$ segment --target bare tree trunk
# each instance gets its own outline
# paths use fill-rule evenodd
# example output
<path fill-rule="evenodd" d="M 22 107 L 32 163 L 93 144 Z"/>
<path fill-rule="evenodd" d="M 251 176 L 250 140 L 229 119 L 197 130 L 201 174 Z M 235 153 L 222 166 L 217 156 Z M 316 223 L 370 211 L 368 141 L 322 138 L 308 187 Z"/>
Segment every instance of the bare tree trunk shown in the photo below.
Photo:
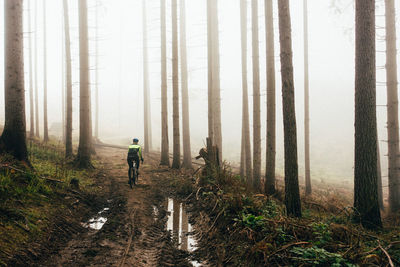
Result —
<path fill-rule="evenodd" d="M 43 0 L 43 46 L 44 50 L 43 55 L 43 75 L 44 81 L 43 79 L 44 93 L 44 99 L 43 103 L 44 107 L 44 142 L 45 142 L 49 141 L 48 128 L 48 117 L 47 106 L 48 108 L 47 99 L 47 39 L 46 18 L 46 0 Z"/>
<path fill-rule="evenodd" d="M 213 0 L 212 17 L 212 34 L 213 38 L 212 41 L 213 58 L 212 56 L 213 74 L 213 101 L 214 109 L 213 113 L 214 117 L 213 121 L 214 125 L 214 136 L 215 140 L 214 144 L 218 147 L 218 158 L 221 164 L 222 158 L 222 134 L 221 111 L 220 83 L 220 66 L 219 43 L 219 30 L 218 7 L 218 0 Z"/>
<path fill-rule="evenodd" d="M 378 187 L 378 196 L 379 206 L 381 210 L 384 210 L 383 191 L 382 180 L 381 164 L 380 151 L 380 150 L 378 134 L 378 131 L 377 134 L 377 169 Z"/>
<path fill-rule="evenodd" d="M 309 58 L 308 53 L 309 55 L 308 49 L 309 51 L 308 44 L 308 0 L 303 0 L 303 8 L 304 30 L 304 109 L 305 115 L 304 113 L 305 119 L 304 123 L 305 129 L 305 137 L 304 135 L 305 141 L 305 182 L 306 186 L 305 190 L 306 196 L 312 193 L 311 179 L 310 170 L 310 131 L 309 118 L 310 114 L 309 109 Z"/>
<path fill-rule="evenodd" d="M 297 136 L 295 106 L 293 66 L 292 60 L 293 56 L 292 52 L 291 21 L 289 5 L 289 0 L 278 0 L 279 20 L 280 43 L 281 49 L 281 56 L 282 94 L 283 101 L 284 147 L 285 169 L 285 204 L 288 215 L 297 217 L 301 217 L 301 206 L 299 189 L 298 174 L 297 143 Z"/>
<path fill-rule="evenodd" d="M 161 17 L 161 95 L 162 103 L 161 101 L 162 117 L 162 128 L 161 151 L 161 158 L 160 165 L 169 166 L 170 163 L 169 158 L 169 149 L 168 126 L 168 102 L 167 97 L 168 99 L 167 86 L 167 61 L 166 38 L 166 0 L 160 0 L 161 10 L 160 19 Z"/>
<path fill-rule="evenodd" d="M 65 47 L 66 81 L 66 138 L 65 142 L 66 148 L 66 158 L 72 157 L 73 153 L 72 140 L 72 113 L 73 109 L 72 104 L 72 77 L 71 56 L 70 33 L 69 23 L 68 0 L 63 0 L 64 22 L 65 43 Z"/>
<path fill-rule="evenodd" d="M 245 159 L 246 161 L 245 154 L 245 142 L 244 129 L 242 125 L 241 137 L 241 144 L 240 161 L 240 176 L 243 182 L 246 178 L 245 172 L 246 174 L 246 164 Z M 242 124 L 243 124 L 244 119 L 243 121 L 243 116 L 242 115 Z"/>
<path fill-rule="evenodd" d="M 35 49 L 34 60 L 35 80 L 35 122 L 36 126 L 35 129 L 36 131 L 35 136 L 40 139 L 40 134 L 39 113 L 39 103 L 38 82 L 38 58 L 37 60 L 38 54 L 38 1 L 35 1 Z"/>
<path fill-rule="evenodd" d="M 388 158 L 389 202 L 390 212 L 396 212 L 400 210 L 400 185 L 399 166 L 400 168 L 399 159 L 399 130 L 398 107 L 398 90 L 397 67 L 396 29 L 395 6 L 394 0 L 385 0 L 386 18 L 386 57 L 387 61 L 386 65 L 387 85 L 387 117 L 388 121 L 387 125 L 388 135 Z"/>
<path fill-rule="evenodd" d="M 250 137 L 249 114 L 248 84 L 247 73 L 248 73 L 247 60 L 247 0 L 240 0 L 241 18 L 241 50 L 242 72 L 242 144 L 242 156 L 244 160 L 243 164 L 245 168 L 246 182 L 249 188 L 252 186 L 252 163 L 251 146 Z M 244 172 L 242 176 L 244 178 Z"/>
<path fill-rule="evenodd" d="M 5 123 L 3 132 L 0 141 L 0 151 L 10 153 L 17 159 L 28 163 L 28 156 L 26 142 L 25 100 L 24 81 L 24 66 L 23 43 L 23 0 L 4 0 L 4 13 L 5 33 L 4 37 L 5 43 L 5 101 Z"/>
<path fill-rule="evenodd" d="M 207 0 L 207 42 L 208 64 L 208 137 L 214 145 L 215 141 L 214 134 L 214 115 L 213 98 L 214 100 L 213 93 L 213 66 L 212 61 L 213 57 L 212 44 L 213 43 L 212 38 L 213 37 L 212 30 L 213 26 L 212 21 L 212 16 L 213 0 Z"/>
<path fill-rule="evenodd" d="M 272 0 L 265 0 L 265 20 L 266 38 L 267 72 L 267 134 L 266 171 L 266 178 L 264 188 L 266 194 L 271 195 L 276 192 L 275 178 L 276 162 L 275 164 L 276 156 L 276 97 L 275 74 L 275 59 L 274 36 L 273 11 L 273 4 Z"/>
<path fill-rule="evenodd" d="M 354 182 L 354 207 L 356 211 L 355 217 L 367 228 L 379 227 L 382 225 L 381 220 L 378 199 L 377 158 L 377 134 L 376 111 L 376 63 L 375 59 L 376 55 L 375 34 L 375 0 L 356 0 L 356 40 L 355 97 L 355 147 Z"/>
<path fill-rule="evenodd" d="M 61 80 L 62 80 L 61 84 L 62 90 L 62 139 L 65 145 L 65 140 L 66 136 L 65 135 L 66 131 L 65 126 L 65 118 L 66 114 L 65 109 L 65 100 L 66 102 L 65 95 L 66 91 L 65 84 L 65 49 L 64 30 L 64 26 L 62 22 L 61 35 L 62 47 L 61 52 L 62 58 L 61 63 L 62 67 Z"/>
<path fill-rule="evenodd" d="M 91 109 L 90 106 L 89 61 L 88 34 L 87 0 L 79 0 L 79 34 L 80 56 L 80 135 L 77 162 L 80 167 L 86 168 L 91 166 L 91 146 L 92 136 L 90 122 L 90 113 Z"/>
<path fill-rule="evenodd" d="M 186 7 L 185 0 L 180 0 L 180 38 L 181 60 L 181 68 L 182 98 L 182 123 L 183 145 L 183 167 L 190 169 L 192 166 L 191 150 L 190 133 L 189 107 L 188 81 L 187 58 L 186 35 Z"/>
<path fill-rule="evenodd" d="M 148 58 L 147 35 L 147 25 L 146 6 L 146 2 L 147 1 L 143 0 L 143 12 L 142 10 L 143 18 L 143 80 L 144 108 L 144 152 L 147 153 L 150 151 L 150 147 L 149 124 L 149 106 L 148 108 L 149 102 L 149 87 L 148 64 Z"/>
<path fill-rule="evenodd" d="M 253 79 L 253 188 L 257 191 L 261 189 L 260 187 L 261 175 L 261 131 L 260 108 L 260 86 L 259 63 L 259 47 L 258 12 L 258 0 L 252 0 L 252 45 Z"/>
<path fill-rule="evenodd" d="M 180 160 L 180 139 L 179 116 L 179 84 L 178 61 L 178 34 L 177 27 L 178 29 L 177 22 L 177 0 L 172 0 L 171 4 L 172 16 L 172 49 L 173 79 L 173 157 L 172 168 L 179 169 L 181 165 Z"/>
<path fill-rule="evenodd" d="M 29 0 L 28 3 L 29 7 L 28 8 L 28 14 L 29 34 L 28 38 L 29 46 L 29 85 L 30 115 L 30 132 L 29 134 L 30 138 L 33 138 L 35 133 L 34 130 L 34 122 L 35 124 L 34 115 L 34 103 L 33 82 L 33 72 L 32 55 L 33 51 L 32 40 L 32 22 L 31 17 L 32 9 L 31 4 L 32 0 Z"/>
<path fill-rule="evenodd" d="M 99 141 L 99 76 L 98 72 L 99 68 L 99 32 L 98 34 L 99 28 L 98 19 L 99 13 L 99 9 L 98 4 L 96 1 L 95 22 L 95 58 L 96 62 L 95 69 L 95 100 L 96 104 L 95 115 L 95 139 Z"/>
<path fill-rule="evenodd" d="M 221 118 L 220 95 L 220 77 L 219 42 L 218 19 L 218 0 L 207 0 L 207 25 L 208 47 L 208 117 L 209 137 L 213 143 L 218 147 L 220 161 L 222 158 L 222 139 Z"/>

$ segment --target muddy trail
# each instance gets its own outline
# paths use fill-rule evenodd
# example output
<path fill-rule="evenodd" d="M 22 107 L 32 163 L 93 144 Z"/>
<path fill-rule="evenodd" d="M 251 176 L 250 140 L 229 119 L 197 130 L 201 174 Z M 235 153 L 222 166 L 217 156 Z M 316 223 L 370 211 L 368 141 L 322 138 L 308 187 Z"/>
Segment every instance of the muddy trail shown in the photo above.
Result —
<path fill-rule="evenodd" d="M 179 202 L 168 188 L 168 175 L 172 175 L 169 169 L 158 166 L 158 155 L 148 155 L 141 167 L 138 184 L 131 190 L 128 184 L 125 150 L 107 147 L 96 148 L 105 172 L 98 178 L 103 180 L 104 198 L 98 206 L 98 211 L 87 215 L 81 225 L 85 230 L 73 235 L 72 239 L 40 264 L 42 266 L 207 266 L 193 259 L 193 253 L 196 249 L 196 240 L 189 234 L 192 230 L 184 205 Z"/>

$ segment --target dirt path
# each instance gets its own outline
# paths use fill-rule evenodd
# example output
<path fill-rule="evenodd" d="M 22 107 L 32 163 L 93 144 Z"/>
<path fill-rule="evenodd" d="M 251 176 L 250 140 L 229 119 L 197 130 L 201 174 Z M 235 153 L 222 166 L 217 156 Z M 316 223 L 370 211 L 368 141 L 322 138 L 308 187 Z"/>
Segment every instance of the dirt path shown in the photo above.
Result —
<path fill-rule="evenodd" d="M 49 266 L 193 266 L 189 260 L 189 253 L 178 249 L 176 243 L 171 241 L 171 233 L 167 231 L 168 211 L 168 198 L 170 194 L 164 185 L 168 180 L 167 175 L 169 170 L 159 167 L 155 155 L 149 155 L 141 167 L 141 172 L 138 184 L 132 191 L 127 183 L 127 176 L 126 151 L 114 148 L 96 148 L 97 152 L 104 164 L 104 172 L 99 179 L 104 179 L 104 188 L 108 189 L 106 204 L 95 217 L 105 217 L 107 221 L 100 231 L 91 229 L 76 236 L 56 255 L 48 259 L 45 264 Z"/>

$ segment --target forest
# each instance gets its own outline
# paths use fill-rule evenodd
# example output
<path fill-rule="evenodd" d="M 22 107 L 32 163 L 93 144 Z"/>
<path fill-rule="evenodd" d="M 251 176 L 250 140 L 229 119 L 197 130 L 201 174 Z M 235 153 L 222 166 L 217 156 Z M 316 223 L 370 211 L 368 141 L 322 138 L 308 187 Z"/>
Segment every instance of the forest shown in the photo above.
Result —
<path fill-rule="evenodd" d="M 0 8 L 0 75 L 0 170 L 0 266 L 348 266 L 400 266 L 400 167 L 398 69 L 399 2 L 392 0 L 33 0 L 3 0 Z"/>

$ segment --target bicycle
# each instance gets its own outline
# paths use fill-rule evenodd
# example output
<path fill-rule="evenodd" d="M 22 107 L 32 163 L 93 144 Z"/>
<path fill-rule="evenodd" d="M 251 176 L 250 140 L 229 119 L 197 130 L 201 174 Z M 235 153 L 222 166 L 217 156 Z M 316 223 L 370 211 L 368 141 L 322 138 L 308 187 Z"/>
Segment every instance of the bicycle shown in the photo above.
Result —
<path fill-rule="evenodd" d="M 134 184 L 135 186 L 138 180 L 137 169 L 136 165 L 136 161 L 133 161 L 130 167 L 129 168 L 128 174 L 129 176 L 129 184 L 132 190 Z"/>

